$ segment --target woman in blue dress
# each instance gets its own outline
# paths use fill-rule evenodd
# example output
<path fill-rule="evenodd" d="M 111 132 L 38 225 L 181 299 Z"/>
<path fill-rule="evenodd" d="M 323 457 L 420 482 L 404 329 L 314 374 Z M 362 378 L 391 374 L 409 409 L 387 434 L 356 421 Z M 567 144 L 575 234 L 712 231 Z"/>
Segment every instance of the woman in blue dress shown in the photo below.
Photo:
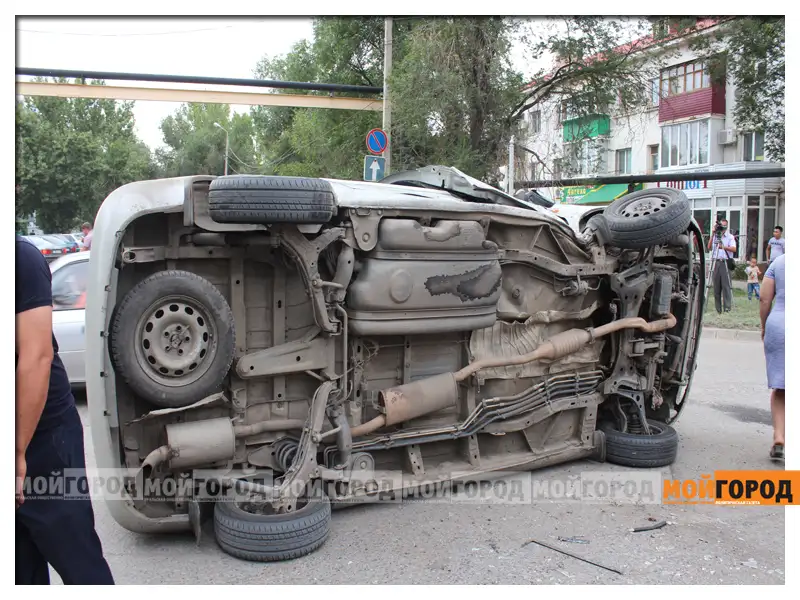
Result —
<path fill-rule="evenodd" d="M 785 430 L 785 255 L 781 255 L 771 263 L 764 276 L 761 289 L 760 310 L 764 348 L 766 360 L 768 385 L 771 390 L 771 409 L 774 429 L 773 445 L 769 456 L 774 460 L 785 460 Z"/>

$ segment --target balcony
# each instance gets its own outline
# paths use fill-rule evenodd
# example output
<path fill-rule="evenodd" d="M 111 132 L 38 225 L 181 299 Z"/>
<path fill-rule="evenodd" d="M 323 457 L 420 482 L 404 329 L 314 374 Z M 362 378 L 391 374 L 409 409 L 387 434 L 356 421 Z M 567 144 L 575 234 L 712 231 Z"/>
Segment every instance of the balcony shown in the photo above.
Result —
<path fill-rule="evenodd" d="M 571 142 L 595 138 L 610 134 L 610 119 L 608 115 L 595 114 L 569 119 L 563 121 L 563 142 Z"/>
<path fill-rule="evenodd" d="M 720 84 L 686 93 L 666 97 L 661 99 L 659 109 L 659 123 L 695 116 L 710 114 L 725 115 L 725 84 Z"/>

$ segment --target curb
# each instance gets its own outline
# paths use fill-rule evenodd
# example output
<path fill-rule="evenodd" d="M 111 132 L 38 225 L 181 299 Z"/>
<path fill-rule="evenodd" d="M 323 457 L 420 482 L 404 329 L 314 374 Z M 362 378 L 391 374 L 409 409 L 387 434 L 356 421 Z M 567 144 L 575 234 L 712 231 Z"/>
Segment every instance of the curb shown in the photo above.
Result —
<path fill-rule="evenodd" d="M 704 327 L 701 334 L 701 338 L 707 338 L 731 340 L 755 342 L 761 342 L 761 331 L 731 329 L 713 328 Z"/>

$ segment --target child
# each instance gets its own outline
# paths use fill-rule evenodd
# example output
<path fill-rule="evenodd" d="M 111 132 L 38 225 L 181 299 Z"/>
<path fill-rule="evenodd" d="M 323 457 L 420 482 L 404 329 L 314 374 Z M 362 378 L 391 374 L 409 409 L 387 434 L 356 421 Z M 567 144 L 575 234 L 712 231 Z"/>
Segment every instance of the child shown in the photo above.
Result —
<path fill-rule="evenodd" d="M 759 277 L 761 273 L 757 265 L 757 260 L 755 256 L 751 258 L 749 265 L 745 269 L 747 276 L 747 289 L 748 301 L 752 300 L 753 292 L 755 295 L 756 299 L 760 299 L 760 290 Z"/>

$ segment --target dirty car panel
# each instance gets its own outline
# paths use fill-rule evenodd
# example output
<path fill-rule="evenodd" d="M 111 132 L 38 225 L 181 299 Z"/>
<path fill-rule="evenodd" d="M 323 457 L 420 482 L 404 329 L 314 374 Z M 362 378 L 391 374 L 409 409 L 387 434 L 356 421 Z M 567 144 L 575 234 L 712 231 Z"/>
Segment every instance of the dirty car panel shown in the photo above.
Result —
<path fill-rule="evenodd" d="M 693 221 L 665 240 L 644 248 L 619 248 L 601 226 L 576 232 L 553 213 L 491 198 L 483 187 L 477 199 L 423 186 L 289 178 L 227 183 L 206 176 L 129 184 L 109 195 L 97 216 L 87 308 L 87 384 L 94 440 L 101 467 L 118 469 L 127 479 L 123 497 L 110 500 L 113 516 L 135 532 L 190 528 L 194 504 L 204 491 L 190 488 L 186 496 L 150 500 L 140 493 L 145 481 L 188 480 L 199 470 L 214 470 L 222 487 L 239 485 L 273 515 L 304 514 L 306 519 L 323 519 L 325 511 L 310 512 L 309 484 L 317 483 L 331 501 L 358 501 L 457 478 L 475 478 L 508 469 L 529 469 L 603 454 L 602 420 L 626 433 L 649 435 L 648 420 L 671 424 L 683 410 L 693 374 L 703 306 L 702 236 Z M 301 555 L 323 540 L 308 533 L 308 545 L 291 556 L 273 553 L 242 558 L 269 560 Z M 271 473 L 271 484 L 257 484 L 245 474 L 248 470 Z M 232 512 L 217 520 L 218 538 L 237 517 Z"/>

